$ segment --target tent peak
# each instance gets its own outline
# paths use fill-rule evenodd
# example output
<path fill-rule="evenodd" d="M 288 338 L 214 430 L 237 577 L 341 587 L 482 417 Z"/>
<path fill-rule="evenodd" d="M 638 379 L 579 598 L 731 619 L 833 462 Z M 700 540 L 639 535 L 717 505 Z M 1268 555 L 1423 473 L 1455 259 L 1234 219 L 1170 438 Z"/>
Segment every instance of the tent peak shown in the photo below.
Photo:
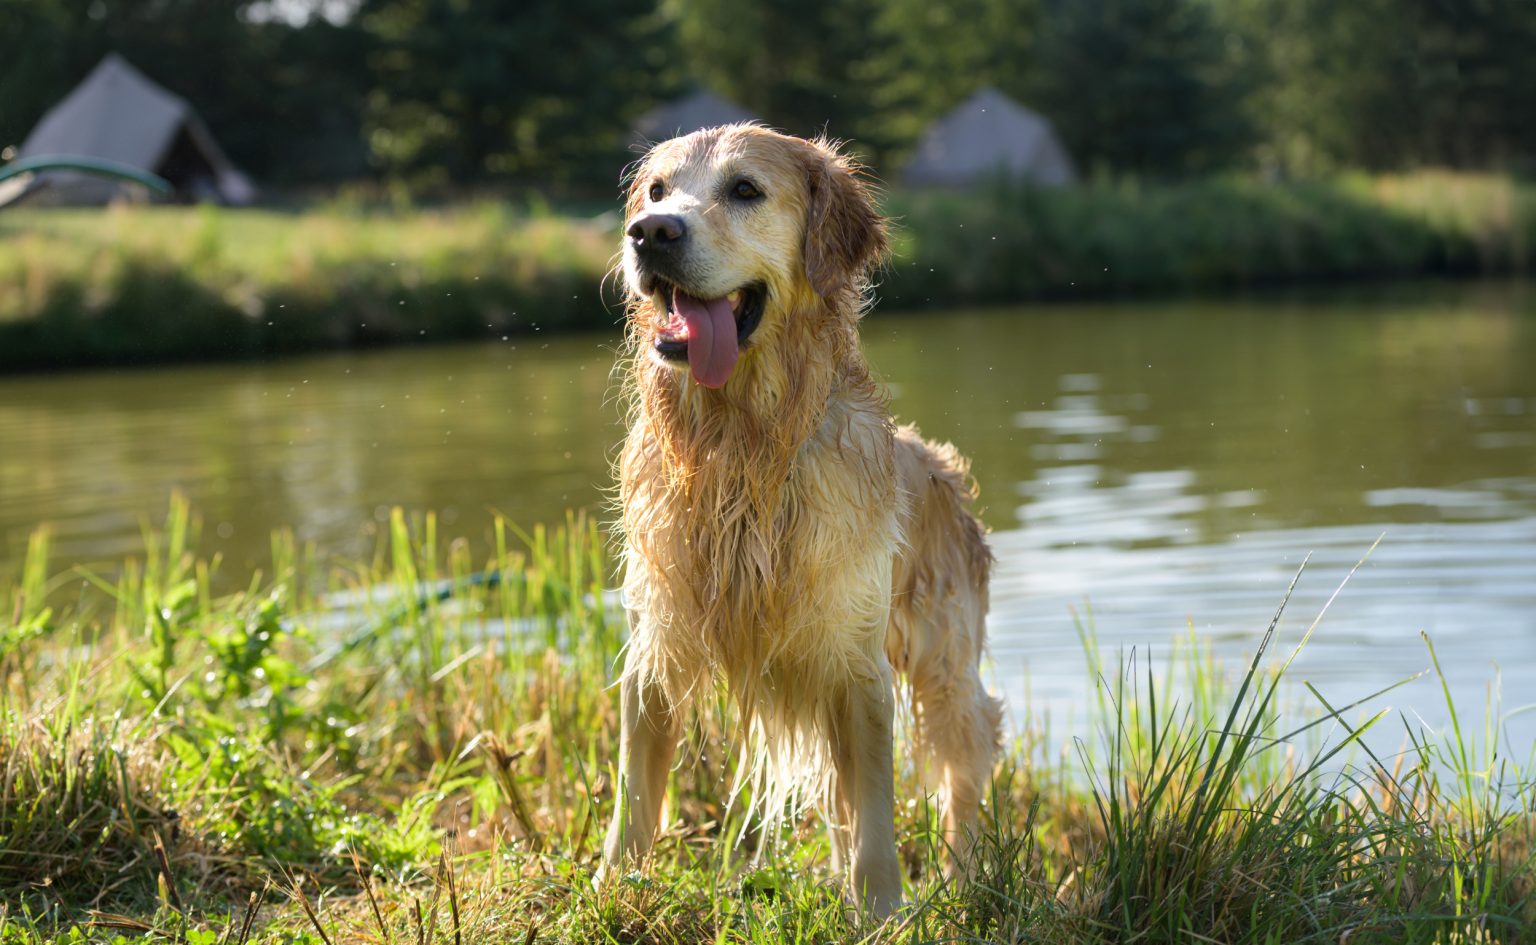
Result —
<path fill-rule="evenodd" d="M 17 158 L 56 156 L 108 161 L 170 179 L 183 199 L 213 198 L 226 203 L 249 203 L 256 193 L 249 179 L 229 160 L 188 101 L 158 84 L 118 53 L 110 51 L 69 94 L 49 110 L 22 143 Z M 48 190 L 48 199 L 73 203 L 102 203 L 122 194 L 122 184 L 67 171 L 40 172 L 33 187 Z"/>

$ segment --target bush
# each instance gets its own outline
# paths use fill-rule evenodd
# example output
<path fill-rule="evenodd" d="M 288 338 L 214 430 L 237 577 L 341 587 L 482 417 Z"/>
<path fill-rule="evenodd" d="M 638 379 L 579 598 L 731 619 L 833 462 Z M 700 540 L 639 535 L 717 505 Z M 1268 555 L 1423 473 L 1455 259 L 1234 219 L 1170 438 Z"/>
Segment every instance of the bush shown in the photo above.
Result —
<path fill-rule="evenodd" d="M 1536 188 L 1499 176 L 1426 173 L 1399 177 L 1352 176 L 1326 181 L 1267 184 L 1249 179 L 1221 179 L 1165 187 L 1105 186 L 1049 190 L 997 184 L 980 193 L 896 194 L 889 203 L 900 222 L 897 254 L 881 293 L 888 305 L 906 307 L 1120 294 L 1149 291 L 1189 291 L 1318 279 L 1524 272 L 1536 265 Z"/>
<path fill-rule="evenodd" d="M 338 205 L 298 214 L 159 207 L 80 211 L 12 211 L 0 216 L 0 370 L 192 359 L 254 358 L 307 350 L 479 338 L 526 332 L 613 328 L 620 317 L 616 287 L 606 282 L 619 237 L 611 217 L 584 220 L 486 203 L 443 210 L 373 213 Z M 1501 176 L 1429 173 L 1272 184 L 1239 177 L 1157 187 L 1121 183 L 1052 190 L 995 184 L 974 192 L 895 192 L 885 207 L 897 220 L 897 250 L 879 292 L 887 309 L 1149 292 L 1193 291 L 1301 280 L 1524 272 L 1536 264 L 1536 188 Z"/>
<path fill-rule="evenodd" d="M 324 209 L 298 215 L 208 208 L 116 208 L 106 211 L 17 212 L 0 221 L 0 370 L 168 360 L 251 358 L 306 350 L 498 336 L 512 332 L 596 327 L 614 321 L 598 292 L 616 236 L 600 224 L 519 214 L 493 206 L 472 206 L 451 211 L 374 215 Z"/>

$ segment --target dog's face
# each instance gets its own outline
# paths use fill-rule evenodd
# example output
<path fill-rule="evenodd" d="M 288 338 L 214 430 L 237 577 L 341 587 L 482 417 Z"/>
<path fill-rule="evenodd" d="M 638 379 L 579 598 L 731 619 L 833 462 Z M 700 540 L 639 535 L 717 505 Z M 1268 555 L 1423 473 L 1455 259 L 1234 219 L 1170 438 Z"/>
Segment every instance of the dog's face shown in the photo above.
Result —
<path fill-rule="evenodd" d="M 641 163 L 629 192 L 624 239 L 624 269 L 628 288 L 637 304 L 632 309 L 650 356 L 679 370 L 686 368 L 697 383 L 718 388 L 727 383 L 743 350 L 770 343 L 808 299 L 859 291 L 868 268 L 885 250 L 884 226 L 852 164 L 826 144 L 786 136 L 752 125 L 735 125 L 705 130 L 658 145 Z"/>

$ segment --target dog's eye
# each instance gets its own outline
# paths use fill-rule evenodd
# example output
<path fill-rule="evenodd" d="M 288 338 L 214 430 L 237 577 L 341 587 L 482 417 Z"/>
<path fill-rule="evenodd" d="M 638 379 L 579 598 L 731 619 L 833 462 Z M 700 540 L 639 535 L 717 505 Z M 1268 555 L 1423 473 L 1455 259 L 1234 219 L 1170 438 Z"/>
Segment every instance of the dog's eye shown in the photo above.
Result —
<path fill-rule="evenodd" d="M 748 201 L 757 199 L 761 197 L 762 193 L 750 180 L 742 179 L 735 183 L 732 191 L 735 197 L 739 199 Z"/>
<path fill-rule="evenodd" d="M 653 182 L 649 189 L 649 199 L 653 202 L 658 202 L 664 197 L 664 186 L 659 182 Z"/>

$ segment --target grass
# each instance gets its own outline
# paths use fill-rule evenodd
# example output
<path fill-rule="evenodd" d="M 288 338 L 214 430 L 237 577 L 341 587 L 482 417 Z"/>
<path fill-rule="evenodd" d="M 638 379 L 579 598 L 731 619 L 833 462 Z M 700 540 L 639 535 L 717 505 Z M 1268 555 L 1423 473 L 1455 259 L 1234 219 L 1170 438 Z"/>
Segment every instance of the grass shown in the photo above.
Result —
<path fill-rule="evenodd" d="M 599 286 L 617 242 L 607 225 L 523 211 L 495 203 L 449 210 L 378 214 L 336 204 L 299 214 L 200 208 L 118 206 L 102 211 L 11 211 L 0 213 L 0 369 L 196 359 L 250 358 L 317 349 L 435 341 L 612 324 L 616 318 L 599 300 Z"/>
<path fill-rule="evenodd" d="M 1198 291 L 1291 282 L 1438 274 L 1525 273 L 1536 269 L 1536 187 L 1509 177 L 1442 172 L 1392 176 L 1353 175 L 1330 180 L 1267 183 L 1249 178 L 1222 178 L 1167 186 L 1103 185 L 1054 192 L 997 186 L 977 194 L 919 193 L 899 196 L 891 202 L 902 223 L 895 261 L 881 296 L 900 306 L 947 306 L 959 302 L 1007 303 L 1036 298 L 1078 298 L 1153 291 Z"/>
<path fill-rule="evenodd" d="M 624 638 L 600 533 L 579 517 L 560 530 L 525 534 L 498 520 L 493 559 L 475 562 L 428 517 L 412 522 L 398 512 L 372 560 L 329 566 L 279 532 L 269 568 L 237 594 L 215 598 L 209 584 L 220 563 L 195 556 L 197 519 L 178 501 L 161 529 L 146 530 L 144 553 L 110 576 L 51 564 L 42 532 L 0 592 L 0 942 L 393 943 L 1274 942 L 1528 942 L 1536 940 L 1536 825 L 1530 781 L 1461 720 L 1446 733 L 1383 734 L 1390 721 L 1320 704 L 1316 725 L 1285 734 L 1279 704 L 1285 665 L 1271 626 L 1245 675 L 1229 680 L 1199 653 L 1156 669 L 1134 656 L 1109 664 L 1085 633 L 1090 670 L 1102 675 L 1095 736 L 1058 756 L 1038 731 L 1014 737 L 997 767 L 971 883 L 951 884 L 940 878 L 936 812 L 905 765 L 898 773 L 899 839 L 913 906 L 881 927 L 848 910 L 827 870 L 824 835 L 807 820 L 770 839 L 722 805 L 737 763 L 722 701 L 695 714 L 671 787 L 671 817 L 649 869 L 598 891 L 589 882 L 612 798 L 617 719 L 614 668 Z"/>
<path fill-rule="evenodd" d="M 613 327 L 620 314 L 612 284 L 601 290 L 619 240 L 614 220 L 561 217 L 544 208 L 485 203 L 440 210 L 375 211 L 336 202 L 299 213 L 206 208 L 118 207 L 103 211 L 0 211 L 0 370 L 177 360 L 261 357 L 297 351 Z M 896 256 L 882 280 L 881 305 L 889 309 L 1109 295 L 1128 292 L 1209 290 L 1281 282 L 1446 273 L 1524 273 L 1536 269 L 1536 186 L 1505 176 L 1427 172 L 1410 175 L 1273 183 L 1238 177 L 1169 185 L 1101 184 L 1047 191 L 995 185 L 972 192 L 892 192 L 885 209 L 899 221 Z"/>

